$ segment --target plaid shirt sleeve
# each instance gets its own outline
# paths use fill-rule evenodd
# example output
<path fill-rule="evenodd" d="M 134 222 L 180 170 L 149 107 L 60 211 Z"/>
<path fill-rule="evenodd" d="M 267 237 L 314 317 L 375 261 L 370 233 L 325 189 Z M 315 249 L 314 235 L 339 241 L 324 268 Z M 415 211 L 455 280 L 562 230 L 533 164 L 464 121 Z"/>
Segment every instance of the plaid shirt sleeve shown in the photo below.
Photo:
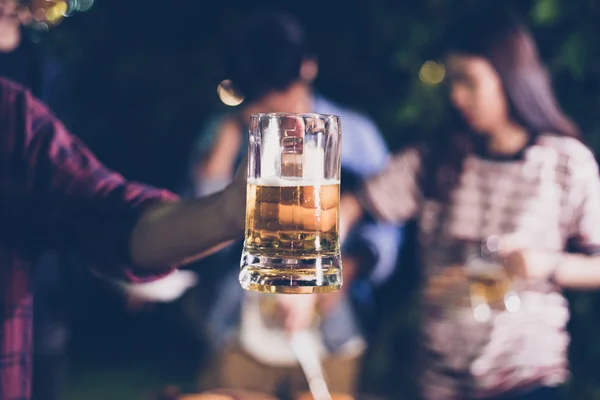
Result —
<path fill-rule="evenodd" d="M 134 225 L 145 208 L 158 202 L 173 201 L 178 198 L 169 192 L 126 181 L 122 176 L 105 167 L 80 140 L 69 133 L 58 119 L 39 101 L 29 93 L 24 92 L 26 135 L 19 150 L 24 155 L 30 190 L 36 206 L 29 218 L 38 238 L 46 244 L 77 250 L 97 267 L 97 271 L 107 276 L 135 281 L 157 278 L 156 273 L 149 273 L 130 265 L 129 250 L 129 240 Z M 165 273 L 171 269 L 166 266 Z"/>

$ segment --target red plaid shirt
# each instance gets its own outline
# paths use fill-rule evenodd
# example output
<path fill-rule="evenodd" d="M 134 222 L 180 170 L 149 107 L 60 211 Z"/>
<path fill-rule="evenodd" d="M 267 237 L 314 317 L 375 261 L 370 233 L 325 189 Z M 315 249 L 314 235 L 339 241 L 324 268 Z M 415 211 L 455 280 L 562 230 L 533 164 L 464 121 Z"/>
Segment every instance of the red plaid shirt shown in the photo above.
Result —
<path fill-rule="evenodd" d="M 49 110 L 28 91 L 9 81 L 0 78 L 0 316 L 2 323 L 0 330 L 0 400 L 26 400 L 30 398 L 32 370 L 32 295 L 31 269 L 37 255 L 48 249 L 66 249 L 79 252 L 90 260 L 102 274 L 135 281 L 157 277 L 128 266 L 128 241 L 132 228 L 143 209 L 151 203 L 176 199 L 171 193 L 135 183 L 128 182 L 120 175 L 106 168 L 94 156 L 78 139 L 71 135 Z"/>

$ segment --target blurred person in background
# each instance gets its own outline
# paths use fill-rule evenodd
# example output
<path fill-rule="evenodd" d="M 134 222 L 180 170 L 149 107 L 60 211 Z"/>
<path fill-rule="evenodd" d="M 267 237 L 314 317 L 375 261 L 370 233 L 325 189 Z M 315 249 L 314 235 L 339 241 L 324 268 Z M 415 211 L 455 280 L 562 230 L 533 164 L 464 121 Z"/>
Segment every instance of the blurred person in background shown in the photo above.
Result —
<path fill-rule="evenodd" d="M 46 103 L 68 128 L 73 126 L 77 107 L 72 98 L 72 89 L 66 73 L 59 62 L 43 44 L 34 43 L 31 39 L 31 33 L 24 26 L 23 22 L 29 20 L 29 11 L 24 3 L 19 3 L 15 0 L 1 0 L 0 5 L 0 75 L 8 78 L 30 89 L 32 93 Z M 36 294 L 34 332 L 34 349 L 35 359 L 33 391 L 33 397 L 45 400 L 58 399 L 66 371 L 66 349 L 68 341 L 68 314 L 67 289 L 67 276 L 71 277 L 68 266 L 72 259 L 66 255 L 53 252 L 41 256 L 35 271 L 34 284 Z"/>
<path fill-rule="evenodd" d="M 206 369 L 213 374 L 204 382 L 210 386 L 255 390 L 273 394 L 283 387 L 292 392 L 307 389 L 307 383 L 288 341 L 288 333 L 309 330 L 313 347 L 322 358 L 331 389 L 338 392 L 351 393 L 356 389 L 361 358 L 365 347 L 364 327 L 369 327 L 374 314 L 371 293 L 372 287 L 382 282 L 393 272 L 401 239 L 401 230 L 397 224 L 377 223 L 365 217 L 350 233 L 342 248 L 344 283 L 342 292 L 318 296 L 273 296 L 244 292 L 238 282 L 241 245 L 235 245 L 207 261 L 219 265 L 218 271 L 206 271 L 214 275 L 202 274 L 201 280 L 218 291 L 202 290 L 208 309 L 202 318 L 202 310 L 194 312 L 202 331 L 207 330 L 217 360 Z M 232 31 L 225 45 L 225 70 L 237 93 L 245 96 L 242 105 L 235 111 L 219 115 L 211 121 L 201 136 L 191 162 L 191 194 L 202 197 L 226 186 L 247 150 L 247 127 L 251 114 L 259 112 L 321 113 L 340 115 L 343 126 L 341 158 L 342 169 L 341 192 L 352 189 L 353 183 L 380 172 L 386 164 L 389 156 L 387 148 L 376 126 L 368 118 L 334 103 L 313 91 L 312 84 L 318 73 L 318 64 L 308 49 L 303 29 L 293 17 L 283 13 L 257 12 L 245 18 L 239 27 Z"/>
<path fill-rule="evenodd" d="M 463 399 L 556 399 L 560 395 L 557 388 L 568 378 L 567 353 L 569 338 L 566 328 L 569 314 L 561 289 L 595 289 L 600 287 L 600 195 L 598 166 L 592 153 L 582 142 L 579 130 L 562 112 L 552 91 L 550 78 L 540 59 L 534 39 L 527 29 L 506 10 L 498 8 L 483 8 L 464 17 L 444 39 L 444 54 L 449 80 L 449 96 L 455 112 L 451 120 L 441 125 L 440 135 L 430 142 L 410 148 L 394 156 L 384 172 L 366 182 L 357 196 L 344 195 L 340 203 L 347 223 L 369 214 L 384 222 L 401 222 L 414 218 L 418 219 L 421 269 L 424 276 L 422 299 L 423 374 L 421 383 L 424 398 L 428 400 Z M 486 251 L 491 261 L 505 266 L 519 294 L 520 306 L 514 307 L 502 302 L 502 289 L 496 305 L 489 296 L 489 308 L 482 314 L 473 307 L 474 291 L 478 286 L 468 275 L 474 259 L 486 259 Z M 573 243 L 579 254 L 566 253 L 568 243 Z"/>
<path fill-rule="evenodd" d="M 0 74 L 30 89 L 32 93 L 48 104 L 56 115 L 70 128 L 75 124 L 77 105 L 73 100 L 73 88 L 66 71 L 61 63 L 43 43 L 35 43 L 32 39 L 32 34 L 24 25 L 30 18 L 30 11 L 25 6 L 27 2 L 18 2 L 14 0 L 0 0 Z"/>
<path fill-rule="evenodd" d="M 31 398 L 33 297 L 32 276 L 35 262 L 42 253 L 55 249 L 76 252 L 94 264 L 94 269 L 107 278 L 143 281 L 160 278 L 171 271 L 174 266 L 201 256 L 243 236 L 245 216 L 246 186 L 246 168 L 240 168 L 234 181 L 225 189 L 206 198 L 180 201 L 171 193 L 128 181 L 100 163 L 81 141 L 74 137 L 48 108 L 27 90 L 11 81 L 0 79 L 0 218 L 0 280 L 2 284 L 0 350 L 0 398 L 4 400 L 27 400 Z"/>

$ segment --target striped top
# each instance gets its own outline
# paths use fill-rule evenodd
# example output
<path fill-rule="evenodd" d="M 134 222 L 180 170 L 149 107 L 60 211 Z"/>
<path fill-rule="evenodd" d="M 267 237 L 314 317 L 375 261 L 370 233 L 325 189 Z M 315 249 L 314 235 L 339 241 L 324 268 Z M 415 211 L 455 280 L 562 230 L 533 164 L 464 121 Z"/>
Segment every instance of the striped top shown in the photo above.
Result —
<path fill-rule="evenodd" d="M 366 209 L 381 220 L 397 222 L 415 218 L 419 221 L 420 258 L 426 284 L 422 296 L 424 356 L 423 393 L 426 399 L 436 400 L 485 397 L 542 385 L 558 385 L 567 379 L 568 305 L 559 288 L 546 283 L 515 283 L 522 303 L 517 311 L 509 312 L 504 305 L 492 304 L 489 316 L 484 322 L 476 321 L 473 305 L 473 283 L 466 279 L 466 271 L 474 259 L 483 258 L 480 251 L 482 241 L 496 235 L 517 235 L 526 249 L 563 253 L 569 240 L 574 240 L 588 255 L 600 250 L 600 183 L 597 164 L 591 151 L 576 139 L 547 135 L 541 135 L 517 157 L 497 159 L 476 155 L 467 156 L 459 184 L 451 195 L 451 201 L 446 204 L 424 198 L 417 182 L 421 167 L 420 152 L 411 148 L 394 156 L 385 171 L 365 184 L 360 197 Z"/>

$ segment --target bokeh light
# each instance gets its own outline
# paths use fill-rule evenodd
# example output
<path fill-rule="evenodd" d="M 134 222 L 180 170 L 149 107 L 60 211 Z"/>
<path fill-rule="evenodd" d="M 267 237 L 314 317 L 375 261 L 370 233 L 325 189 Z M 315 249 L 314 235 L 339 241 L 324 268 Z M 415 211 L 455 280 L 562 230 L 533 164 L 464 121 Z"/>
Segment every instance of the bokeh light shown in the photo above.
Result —
<path fill-rule="evenodd" d="M 23 20 L 30 20 L 34 28 L 40 30 L 44 30 L 50 27 L 58 25 L 64 18 L 72 15 L 78 12 L 83 12 L 88 11 L 92 6 L 95 0 L 30 0 L 27 4 L 25 11 L 25 15 L 30 17 Z"/>
<path fill-rule="evenodd" d="M 446 75 L 445 67 L 441 64 L 433 61 L 426 61 L 422 66 L 419 71 L 419 79 L 424 83 L 428 85 L 433 86 L 440 84 L 444 79 Z"/>
<path fill-rule="evenodd" d="M 491 308 L 488 304 L 482 303 L 484 304 L 479 304 L 475 307 L 473 311 L 475 320 L 479 322 L 485 322 L 489 320 L 492 314 Z"/>
<path fill-rule="evenodd" d="M 69 9 L 69 2 L 66 0 L 33 0 L 28 3 L 29 10 L 35 24 L 46 24 L 52 26 L 56 25 L 61 22 L 66 15 Z M 36 26 L 36 28 L 40 28 L 42 26 Z"/>
<path fill-rule="evenodd" d="M 56 3 L 52 6 L 46 10 L 45 14 L 46 20 L 50 22 L 50 23 L 54 23 L 60 21 L 65 15 L 68 9 L 68 5 L 66 1 L 61 1 Z"/>
<path fill-rule="evenodd" d="M 94 0 L 69 0 L 69 9 L 68 13 L 71 14 L 77 12 L 85 12 L 89 10 L 93 5 L 94 4 Z"/>
<path fill-rule="evenodd" d="M 233 88 L 232 81 L 228 79 L 224 80 L 218 85 L 217 92 L 221 101 L 225 104 L 229 106 L 237 106 L 243 102 L 244 97 L 235 92 Z"/>
<path fill-rule="evenodd" d="M 515 312 L 519 310 L 521 306 L 521 300 L 520 298 L 515 292 L 511 291 L 506 294 L 504 300 L 507 311 L 511 312 Z"/>

